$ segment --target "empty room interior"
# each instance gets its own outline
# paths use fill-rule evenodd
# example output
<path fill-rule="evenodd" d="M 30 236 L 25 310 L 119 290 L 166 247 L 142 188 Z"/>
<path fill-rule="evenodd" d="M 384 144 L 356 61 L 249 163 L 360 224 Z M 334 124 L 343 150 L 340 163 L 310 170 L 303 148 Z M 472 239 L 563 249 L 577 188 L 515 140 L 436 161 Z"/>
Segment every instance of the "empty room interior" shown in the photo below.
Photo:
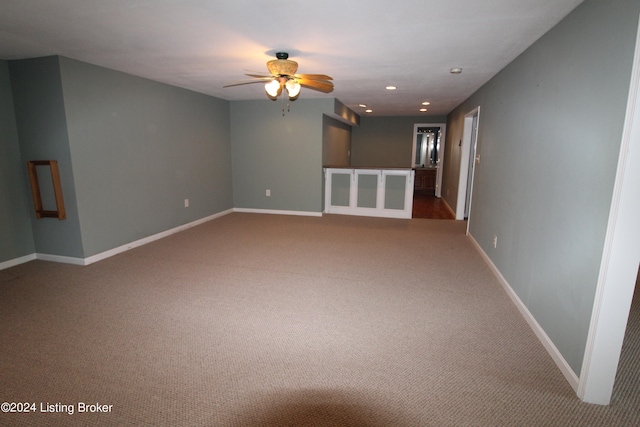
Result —
<path fill-rule="evenodd" d="M 0 425 L 405 426 L 640 425 L 640 303 L 637 291 L 640 260 L 640 2 L 633 0 L 528 0 L 364 2 L 163 1 L 101 2 L 95 0 L 25 1 L 0 3 L 0 382 Z"/>

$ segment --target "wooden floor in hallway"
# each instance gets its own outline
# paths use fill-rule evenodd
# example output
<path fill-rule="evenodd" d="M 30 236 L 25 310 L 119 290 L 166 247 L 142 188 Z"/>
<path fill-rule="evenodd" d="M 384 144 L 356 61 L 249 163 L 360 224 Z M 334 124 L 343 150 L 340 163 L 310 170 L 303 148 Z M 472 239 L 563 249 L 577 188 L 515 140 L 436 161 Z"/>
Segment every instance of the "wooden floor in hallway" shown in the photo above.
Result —
<path fill-rule="evenodd" d="M 439 219 L 455 219 L 455 214 L 451 211 L 442 198 L 435 197 L 435 195 L 416 192 L 414 193 L 413 202 L 412 218 Z"/>

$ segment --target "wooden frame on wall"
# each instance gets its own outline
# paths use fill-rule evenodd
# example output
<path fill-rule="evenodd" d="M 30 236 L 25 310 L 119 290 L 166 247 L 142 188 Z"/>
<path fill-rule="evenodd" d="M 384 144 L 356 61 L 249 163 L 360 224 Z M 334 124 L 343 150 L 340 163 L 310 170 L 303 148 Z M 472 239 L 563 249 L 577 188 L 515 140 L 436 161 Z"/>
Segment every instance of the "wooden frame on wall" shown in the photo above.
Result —
<path fill-rule="evenodd" d="M 58 164 L 56 160 L 41 160 L 37 161 L 28 161 L 28 168 L 34 205 L 37 219 L 46 218 L 46 217 L 55 218 L 62 220 L 66 219 L 66 214 L 62 192 L 62 188 L 59 173 Z M 40 188 L 40 184 L 38 179 L 37 166 L 48 166 L 50 170 L 56 207 L 56 210 L 45 210 L 43 206 Z"/>

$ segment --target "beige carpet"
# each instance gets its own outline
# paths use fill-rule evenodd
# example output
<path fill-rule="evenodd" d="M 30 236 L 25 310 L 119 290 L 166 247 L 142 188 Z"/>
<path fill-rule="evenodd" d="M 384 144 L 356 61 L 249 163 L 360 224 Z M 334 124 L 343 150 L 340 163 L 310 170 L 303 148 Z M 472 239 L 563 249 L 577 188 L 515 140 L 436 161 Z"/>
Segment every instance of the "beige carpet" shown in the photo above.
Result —
<path fill-rule="evenodd" d="M 617 391 L 613 406 L 603 407 L 581 403 L 463 232 L 466 225 L 460 221 L 398 220 L 336 216 L 317 218 L 235 213 L 86 267 L 36 261 L 0 271 L 0 402 L 36 402 L 37 413 L 0 413 L 0 425 L 309 426 L 626 426 L 639 424 L 637 384 Z M 109 413 L 77 413 L 81 403 L 111 405 Z M 55 410 L 73 408 L 74 414 L 41 412 L 41 406 Z"/>

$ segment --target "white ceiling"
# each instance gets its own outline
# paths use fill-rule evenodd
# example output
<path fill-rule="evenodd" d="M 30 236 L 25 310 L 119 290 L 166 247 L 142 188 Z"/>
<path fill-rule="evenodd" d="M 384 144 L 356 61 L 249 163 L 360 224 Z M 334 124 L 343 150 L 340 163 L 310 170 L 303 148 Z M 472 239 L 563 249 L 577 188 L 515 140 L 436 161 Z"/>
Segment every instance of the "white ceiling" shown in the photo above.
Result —
<path fill-rule="evenodd" d="M 244 79 L 244 72 L 266 72 L 265 62 L 274 58 L 275 52 L 284 51 L 299 63 L 298 73 L 324 73 L 334 77 L 335 91 L 328 95 L 304 88 L 300 98 L 335 97 L 361 115 L 366 115 L 358 104 L 364 103 L 372 108 L 377 116 L 426 114 L 418 111 L 421 101 L 431 101 L 427 115 L 445 115 L 464 100 L 576 7 L 582 0 L 326 0 L 319 1 L 271 0 L 1 0 L 0 5 L 0 58 L 9 60 L 50 55 L 61 55 L 230 100 L 267 99 L 261 84 L 222 88 L 224 84 Z M 462 75 L 449 74 L 451 67 L 462 67 Z M 384 90 L 387 85 L 398 86 L 396 91 Z"/>

